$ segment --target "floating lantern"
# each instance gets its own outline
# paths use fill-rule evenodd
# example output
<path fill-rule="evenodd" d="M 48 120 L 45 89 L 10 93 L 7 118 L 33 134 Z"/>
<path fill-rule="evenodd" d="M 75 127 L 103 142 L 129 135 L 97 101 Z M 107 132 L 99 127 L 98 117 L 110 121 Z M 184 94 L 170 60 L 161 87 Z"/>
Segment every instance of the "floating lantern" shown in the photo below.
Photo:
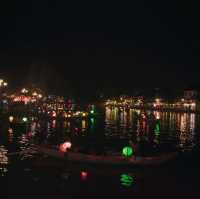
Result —
<path fill-rule="evenodd" d="M 65 153 L 65 151 L 66 153 L 69 148 L 70 150 L 72 146 L 71 142 L 66 142 L 62 144 L 61 144 L 59 148 L 61 152 Z"/>
<path fill-rule="evenodd" d="M 123 156 L 127 157 L 131 157 L 132 156 L 134 152 L 132 148 L 133 147 L 127 146 L 123 148 L 122 152 Z"/>
<path fill-rule="evenodd" d="M 81 171 L 80 176 L 82 180 L 87 180 L 88 174 L 87 172 L 83 171 Z"/>
<path fill-rule="evenodd" d="M 23 117 L 22 120 L 23 122 L 27 122 L 28 120 L 28 118 L 27 117 Z"/>
<path fill-rule="evenodd" d="M 9 122 L 11 122 L 12 123 L 14 119 L 14 117 L 12 116 L 9 117 Z"/>
<path fill-rule="evenodd" d="M 94 114 L 94 110 L 91 110 L 90 113 L 93 114 Z"/>

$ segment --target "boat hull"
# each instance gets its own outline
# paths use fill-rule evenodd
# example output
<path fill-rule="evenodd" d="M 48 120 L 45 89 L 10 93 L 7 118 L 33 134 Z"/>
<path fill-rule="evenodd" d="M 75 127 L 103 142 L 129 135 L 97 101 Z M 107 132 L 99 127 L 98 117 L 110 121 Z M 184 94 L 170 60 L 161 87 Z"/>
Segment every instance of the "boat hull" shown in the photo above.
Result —
<path fill-rule="evenodd" d="M 164 164 L 173 160 L 177 158 L 178 153 L 176 152 L 171 153 L 153 157 L 134 157 L 128 158 L 121 156 L 105 156 L 91 155 L 80 153 L 76 153 L 72 152 L 62 153 L 56 149 L 52 149 L 44 147 L 39 147 L 38 146 L 37 151 L 42 154 L 65 161 L 83 163 L 88 164 L 109 165 L 130 166 L 158 166 Z"/>

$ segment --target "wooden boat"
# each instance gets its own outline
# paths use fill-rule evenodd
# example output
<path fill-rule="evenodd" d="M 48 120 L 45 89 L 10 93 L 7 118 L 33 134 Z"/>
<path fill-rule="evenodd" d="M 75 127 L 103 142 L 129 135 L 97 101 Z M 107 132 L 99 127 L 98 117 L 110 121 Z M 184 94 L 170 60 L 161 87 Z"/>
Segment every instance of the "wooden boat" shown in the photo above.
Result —
<path fill-rule="evenodd" d="M 174 152 L 157 156 L 149 157 L 136 157 L 134 156 L 130 158 L 124 157 L 121 155 L 116 155 L 110 156 L 112 155 L 107 156 L 107 155 L 104 156 L 84 154 L 82 153 L 71 152 L 63 153 L 56 149 L 54 149 L 46 147 L 38 146 L 37 149 L 38 153 L 45 155 L 65 161 L 82 163 L 89 164 L 109 165 L 128 166 L 158 166 L 173 160 L 177 157 L 178 153 Z"/>

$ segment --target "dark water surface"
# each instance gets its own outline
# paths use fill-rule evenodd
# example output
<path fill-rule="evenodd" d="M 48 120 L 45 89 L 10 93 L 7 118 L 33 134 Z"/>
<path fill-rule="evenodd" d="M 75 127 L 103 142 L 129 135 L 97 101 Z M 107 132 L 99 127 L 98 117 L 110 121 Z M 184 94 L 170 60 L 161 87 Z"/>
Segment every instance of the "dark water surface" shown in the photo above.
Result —
<path fill-rule="evenodd" d="M 5 193 L 7 198 L 15 197 L 24 198 L 34 197 L 41 198 L 105 198 L 112 197 L 165 198 L 198 198 L 200 195 L 199 183 L 200 175 L 199 151 L 200 119 L 199 115 L 193 113 L 153 112 L 148 112 L 144 114 L 141 111 L 112 109 L 107 108 L 99 117 L 69 121 L 59 121 L 35 120 L 27 124 L 15 125 L 0 121 L 0 178 L 2 194 Z M 56 162 L 48 158 L 36 158 L 27 154 L 19 156 L 8 156 L 9 153 L 27 149 L 37 143 L 45 143 L 57 145 L 69 139 L 73 145 L 73 149 L 87 153 L 103 154 L 108 153 L 121 153 L 122 148 L 128 144 L 130 140 L 134 143 L 147 143 L 147 147 L 143 149 L 143 155 L 155 154 L 160 152 L 179 151 L 180 155 L 176 161 L 160 168 L 147 168 L 133 169 L 114 167 L 106 167 L 82 165 L 65 165 L 61 162 Z M 156 122 L 152 119 L 153 115 L 159 119 L 159 131 L 156 130 Z"/>

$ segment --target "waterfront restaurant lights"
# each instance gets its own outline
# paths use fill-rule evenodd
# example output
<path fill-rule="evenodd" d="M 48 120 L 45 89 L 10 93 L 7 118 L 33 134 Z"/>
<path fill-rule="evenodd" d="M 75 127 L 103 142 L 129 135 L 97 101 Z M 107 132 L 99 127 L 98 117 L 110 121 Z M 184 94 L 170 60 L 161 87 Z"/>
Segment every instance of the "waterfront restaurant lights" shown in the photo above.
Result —
<path fill-rule="evenodd" d="M 8 85 L 8 83 L 2 79 L 0 79 L 0 88 L 5 87 L 9 86 Z"/>
<path fill-rule="evenodd" d="M 166 100 L 161 98 L 149 99 L 150 100 L 146 99 L 145 101 L 139 98 L 129 97 L 121 99 L 122 98 L 116 98 L 111 100 L 109 99 L 105 102 L 105 106 L 111 107 L 134 108 L 139 108 L 144 106 L 146 108 L 160 110 L 173 110 L 192 111 L 199 111 L 200 109 L 200 102 L 197 100 L 189 99 L 191 100 L 184 99 L 184 98 L 176 100 L 176 99 L 170 102 Z"/>
<path fill-rule="evenodd" d="M 26 94 L 29 92 L 26 88 L 23 88 L 21 91 L 21 93 Z"/>

